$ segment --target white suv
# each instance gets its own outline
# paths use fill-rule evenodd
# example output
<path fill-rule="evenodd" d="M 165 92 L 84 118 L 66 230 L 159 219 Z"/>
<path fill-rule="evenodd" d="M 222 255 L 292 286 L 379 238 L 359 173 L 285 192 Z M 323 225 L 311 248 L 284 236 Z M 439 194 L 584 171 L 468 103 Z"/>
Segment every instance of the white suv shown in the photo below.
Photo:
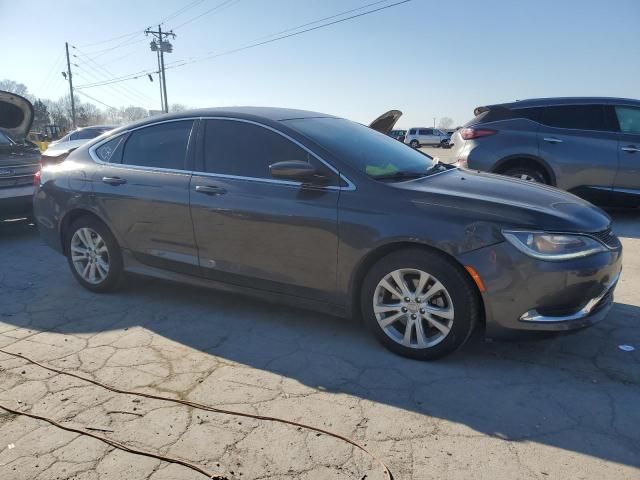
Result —
<path fill-rule="evenodd" d="M 411 128 L 406 135 L 404 142 L 414 148 L 417 148 L 423 145 L 440 146 L 444 143 L 448 144 L 448 135 L 438 129 L 430 128 Z"/>

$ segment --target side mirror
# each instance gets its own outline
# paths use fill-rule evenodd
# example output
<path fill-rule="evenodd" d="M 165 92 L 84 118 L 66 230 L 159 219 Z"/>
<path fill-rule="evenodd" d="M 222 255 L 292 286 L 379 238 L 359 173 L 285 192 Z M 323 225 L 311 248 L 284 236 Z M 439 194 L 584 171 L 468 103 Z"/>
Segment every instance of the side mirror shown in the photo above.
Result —
<path fill-rule="evenodd" d="M 269 166 L 272 177 L 284 180 L 296 181 L 304 183 L 311 183 L 321 179 L 315 167 L 304 161 L 294 160 L 289 161 L 283 161 L 275 163 Z"/>

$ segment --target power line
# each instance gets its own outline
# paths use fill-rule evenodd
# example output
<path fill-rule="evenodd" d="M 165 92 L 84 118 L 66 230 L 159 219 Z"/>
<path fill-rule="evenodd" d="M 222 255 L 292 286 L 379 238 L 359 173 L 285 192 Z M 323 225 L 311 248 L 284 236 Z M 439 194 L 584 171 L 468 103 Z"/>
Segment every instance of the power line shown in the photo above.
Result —
<path fill-rule="evenodd" d="M 271 39 L 255 43 L 218 53 L 212 51 L 200 57 L 196 57 L 192 60 L 187 60 L 182 63 L 176 64 L 179 60 L 166 67 L 168 69 L 181 67 L 190 64 L 232 54 L 288 38 L 327 27 L 384 10 L 393 7 L 410 2 L 412 0 L 402 0 L 397 2 L 364 12 L 313 27 Z"/>
<path fill-rule="evenodd" d="M 143 33 L 144 29 L 140 29 L 124 34 L 113 37 L 103 40 L 87 44 L 79 45 L 83 48 L 90 47 L 97 45 L 100 45 L 122 39 L 132 37 L 138 34 Z M 195 0 L 189 4 L 180 8 L 176 11 L 163 18 L 158 22 L 154 22 L 157 23 L 163 24 L 168 20 L 176 17 L 203 2 L 205 0 Z"/>
<path fill-rule="evenodd" d="M 194 1 L 175 12 L 160 20 L 161 25 L 166 23 L 167 21 L 177 17 L 188 10 L 196 6 L 204 1 L 205 0 L 196 0 Z"/>
<path fill-rule="evenodd" d="M 125 91 L 119 90 L 123 86 L 115 85 L 107 85 L 104 87 L 111 89 L 116 96 L 127 103 L 131 103 L 132 101 L 136 104 L 140 103 L 141 99 L 132 95 Z M 94 79 L 101 80 L 96 74 L 91 72 L 87 70 L 83 67 L 76 64 L 72 64 L 81 70 L 85 74 L 90 75 Z M 142 103 L 148 103 L 145 99 Z M 75 92 L 79 91 L 76 87 Z M 81 76 L 84 78 L 84 75 Z"/>
<path fill-rule="evenodd" d="M 357 11 L 383 3 L 390 1 L 388 0 L 379 0 L 374 2 L 366 4 L 360 7 L 345 11 L 320 19 L 300 25 L 268 35 L 254 39 L 257 41 L 279 35 L 291 32 L 302 28 L 335 18 Z"/>
<path fill-rule="evenodd" d="M 118 36 L 108 39 L 91 43 L 81 45 L 82 48 L 84 48 L 107 43 L 129 37 L 131 37 L 137 34 L 142 32 L 142 30 L 137 30 L 132 32 Z"/>
<path fill-rule="evenodd" d="M 94 71 L 101 75 L 107 76 L 111 76 L 114 74 L 112 72 L 96 62 L 75 46 L 72 46 L 80 56 L 74 55 L 77 58 L 81 60 L 84 59 L 90 63 L 85 63 L 86 66 L 90 68 Z M 119 87 L 131 94 L 140 98 L 145 102 L 153 102 L 153 100 L 147 95 L 143 93 L 132 87 L 128 87 L 124 86 Z"/>
<path fill-rule="evenodd" d="M 233 49 L 217 53 L 215 51 L 209 52 L 199 57 L 192 57 L 186 60 L 177 60 L 166 65 L 166 69 L 178 68 L 187 65 L 228 55 L 278 41 L 348 21 L 368 15 L 410 2 L 412 0 L 402 0 L 394 3 L 382 6 L 378 8 L 343 18 L 302 30 L 297 31 L 266 40 L 254 43 Z M 99 82 L 77 86 L 76 88 L 90 88 L 139 78 L 155 72 L 154 70 L 144 70 L 110 79 L 104 82 Z M 302 25 L 288 30 L 298 30 Z M 315 21 L 303 25 L 308 25 L 318 23 Z M 343 16 L 346 12 L 332 16 Z"/>
<path fill-rule="evenodd" d="M 80 91 L 76 91 L 76 93 L 79 93 L 84 96 L 111 109 L 113 109 L 115 110 L 116 108 L 101 101 L 89 95 L 84 92 Z"/>
<path fill-rule="evenodd" d="M 204 16 L 226 7 L 229 7 L 239 2 L 241 0 L 224 0 L 212 8 L 184 22 L 173 28 L 175 30 L 195 21 Z"/>

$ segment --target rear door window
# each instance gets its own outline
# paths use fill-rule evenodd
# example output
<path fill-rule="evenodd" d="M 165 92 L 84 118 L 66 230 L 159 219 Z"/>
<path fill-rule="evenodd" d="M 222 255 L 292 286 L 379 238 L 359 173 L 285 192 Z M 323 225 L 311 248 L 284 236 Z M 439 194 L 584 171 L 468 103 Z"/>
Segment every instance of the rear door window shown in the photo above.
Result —
<path fill-rule="evenodd" d="M 193 120 L 185 120 L 158 124 L 136 130 L 131 133 L 125 145 L 122 157 L 122 163 L 127 165 L 158 168 L 180 170 L 184 171 L 188 144 L 193 124 Z"/>
<path fill-rule="evenodd" d="M 602 105 L 563 105 L 561 106 L 549 106 L 544 108 L 542 114 L 541 123 L 552 127 L 569 129 L 588 130 L 605 131 L 609 130 L 605 117 L 604 109 Z"/>
<path fill-rule="evenodd" d="M 640 108 L 621 106 L 616 106 L 615 111 L 618 121 L 620 131 L 624 133 L 635 134 L 640 134 Z"/>

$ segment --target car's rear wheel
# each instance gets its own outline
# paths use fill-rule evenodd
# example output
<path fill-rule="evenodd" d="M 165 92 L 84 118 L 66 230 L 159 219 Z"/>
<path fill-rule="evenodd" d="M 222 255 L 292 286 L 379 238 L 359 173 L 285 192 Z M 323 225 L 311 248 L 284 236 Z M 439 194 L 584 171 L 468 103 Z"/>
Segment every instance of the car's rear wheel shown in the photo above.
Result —
<path fill-rule="evenodd" d="M 84 287 L 94 292 L 108 292 L 117 288 L 123 275 L 122 259 L 119 247 L 112 233 L 103 223 L 91 217 L 81 217 L 72 224 L 67 232 L 65 246 L 69 265 L 76 280 Z"/>
<path fill-rule="evenodd" d="M 418 141 L 416 140 L 411 140 L 410 145 L 411 147 L 415 149 L 419 148 L 420 145 Z"/>
<path fill-rule="evenodd" d="M 515 167 L 506 169 L 503 173 L 503 175 L 514 177 L 522 180 L 545 184 L 549 183 L 544 173 L 537 168 L 532 166 L 524 166 L 520 167 Z"/>
<path fill-rule="evenodd" d="M 378 261 L 366 275 L 361 294 L 361 310 L 365 321 L 376 336 L 386 347 L 398 354 L 415 359 L 429 360 L 439 358 L 454 351 L 464 344 L 470 335 L 479 317 L 480 303 L 475 288 L 462 268 L 441 254 L 421 249 L 408 249 L 392 253 Z"/>

